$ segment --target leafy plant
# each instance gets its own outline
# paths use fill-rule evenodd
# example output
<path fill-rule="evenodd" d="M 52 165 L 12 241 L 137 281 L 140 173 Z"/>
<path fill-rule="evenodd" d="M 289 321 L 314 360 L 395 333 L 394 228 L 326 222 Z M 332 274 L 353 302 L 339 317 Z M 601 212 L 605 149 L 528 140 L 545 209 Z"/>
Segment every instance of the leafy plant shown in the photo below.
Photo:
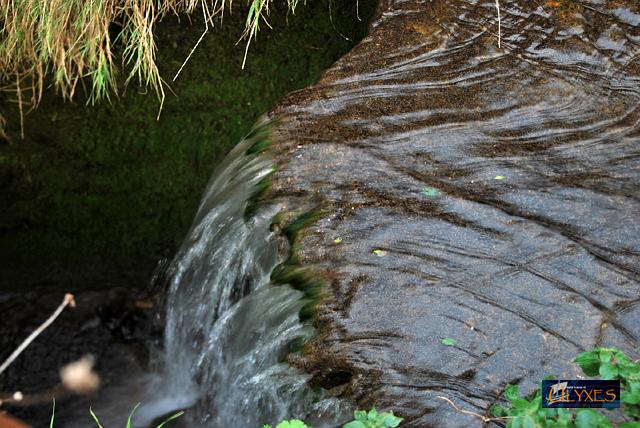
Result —
<path fill-rule="evenodd" d="M 534 427 L 545 428 L 608 428 L 612 426 L 605 416 L 592 409 L 581 409 L 575 414 L 567 409 L 541 408 L 542 399 L 540 389 L 531 400 L 521 397 L 518 385 L 508 385 L 503 395 L 509 403 L 510 407 L 495 405 L 489 410 L 493 416 L 498 417 L 508 418 L 507 428 L 514 428 Z"/>
<path fill-rule="evenodd" d="M 579 409 L 575 411 L 559 408 L 541 408 L 542 398 L 540 389 L 533 398 L 529 399 L 520 396 L 519 386 L 508 384 L 503 395 L 511 406 L 494 405 L 490 411 L 493 416 L 508 419 L 507 428 L 533 427 L 584 428 L 608 428 L 614 426 L 610 420 L 603 414 L 593 409 Z M 620 380 L 621 386 L 621 399 L 624 415 L 636 421 L 640 420 L 640 364 L 631 360 L 626 354 L 615 348 L 597 348 L 578 355 L 574 360 L 582 369 L 586 376 L 597 376 L 604 380 Z M 625 422 L 615 425 L 621 428 L 640 428 L 640 422 Z"/>
<path fill-rule="evenodd" d="M 303 421 L 296 419 L 293 420 L 285 421 L 280 422 L 276 427 L 277 428 L 310 428 Z M 272 428 L 270 424 L 266 424 L 261 428 Z"/>
<path fill-rule="evenodd" d="M 391 412 L 378 413 L 376 409 L 372 408 L 369 412 L 362 410 L 356 410 L 354 413 L 354 420 L 345 424 L 342 428 L 394 428 L 400 425 L 400 424 L 403 419 L 396 416 Z M 302 421 L 297 419 L 285 421 L 279 423 L 275 428 L 311 428 Z M 271 425 L 266 424 L 261 428 L 272 428 Z"/>
<path fill-rule="evenodd" d="M 578 355 L 573 361 L 579 365 L 587 376 L 598 376 L 604 380 L 620 380 L 621 392 L 621 401 L 625 415 L 633 419 L 640 420 L 640 364 L 631 360 L 628 356 L 621 351 L 615 348 L 597 348 Z"/>
<path fill-rule="evenodd" d="M 369 412 L 358 410 L 354 412 L 354 416 L 355 420 L 344 425 L 343 428 L 384 428 L 388 427 L 391 428 L 399 426 L 402 420 L 402 418 L 397 417 L 391 412 L 378 413 L 376 409 L 372 408 Z"/>

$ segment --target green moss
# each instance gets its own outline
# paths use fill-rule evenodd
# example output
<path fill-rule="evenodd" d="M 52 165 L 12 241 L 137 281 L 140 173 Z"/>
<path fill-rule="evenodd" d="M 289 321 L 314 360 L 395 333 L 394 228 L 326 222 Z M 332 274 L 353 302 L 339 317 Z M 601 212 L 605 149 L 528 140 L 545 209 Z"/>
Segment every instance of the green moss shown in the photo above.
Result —
<path fill-rule="evenodd" d="M 284 227 L 283 226 L 282 232 L 287 238 L 293 249 L 299 234 L 302 230 L 321 218 L 326 211 L 325 207 L 318 206 L 318 207 L 303 213 L 297 217 L 291 222 Z"/>
<path fill-rule="evenodd" d="M 274 284 L 278 284 L 282 285 L 286 284 L 304 293 L 305 305 L 300 309 L 299 314 L 300 321 L 302 322 L 315 318 L 317 307 L 325 297 L 324 291 L 326 288 L 326 284 L 311 268 L 305 268 L 292 264 L 288 261 L 277 266 L 273 271 L 271 275 L 271 280 Z"/>
<path fill-rule="evenodd" d="M 270 129 L 274 125 L 273 120 L 272 122 L 261 124 L 253 128 L 249 134 L 244 139 L 250 140 L 254 140 L 253 144 L 246 150 L 246 155 L 248 155 L 264 153 L 272 143 L 272 140 L 270 136 Z"/>
<path fill-rule="evenodd" d="M 276 167 L 266 175 L 255 185 L 253 190 L 248 200 L 247 205 L 245 209 L 244 216 L 246 220 L 250 219 L 257 211 L 261 205 L 262 199 L 263 197 L 271 186 L 272 179 L 272 175 L 276 172 Z"/>
<path fill-rule="evenodd" d="M 160 120 L 156 121 L 158 104 L 154 93 L 142 93 L 132 86 L 120 98 L 88 107 L 80 97 L 76 104 L 65 103 L 53 93 L 45 94 L 42 106 L 25 118 L 26 141 L 19 141 L 19 119 L 15 108 L 4 108 L 13 144 L 0 144 L 0 254 L 3 260 L 0 276 L 3 287 L 50 281 L 70 289 L 87 285 L 99 287 L 114 281 L 144 285 L 159 258 L 170 257 L 186 234 L 207 181 L 217 164 L 242 137 L 261 114 L 273 107 L 284 94 L 313 83 L 322 71 L 350 48 L 351 44 L 340 36 L 328 18 L 328 1 L 314 1 L 298 8 L 295 15 L 287 15 L 285 5 L 275 5 L 270 17 L 275 31 L 262 31 L 252 45 L 245 70 L 241 70 L 244 46 L 235 44 L 242 33 L 246 10 L 236 10 L 205 37 L 175 82 L 170 82 L 175 96 L 169 93 Z M 166 77 L 174 76 L 205 27 L 194 15 L 194 22 L 166 19 L 156 27 L 160 73 Z M 334 24 L 338 30 L 357 41 L 366 31 L 366 20 L 357 21 L 355 2 L 345 0 L 332 3 Z M 360 2 L 360 14 L 364 18 L 375 4 Z M 263 141 L 251 149 L 257 153 L 265 149 L 267 139 Z"/>
<path fill-rule="evenodd" d="M 326 208 L 319 206 L 298 216 L 288 224 L 282 228 L 282 232 L 287 238 L 289 242 L 289 255 L 287 260 L 274 268 L 269 279 L 275 284 L 288 285 L 304 294 L 305 303 L 299 312 L 299 317 L 302 322 L 315 318 L 318 306 L 325 297 L 326 281 L 312 269 L 308 267 L 301 267 L 299 260 L 299 242 L 300 234 L 326 212 Z M 279 214 L 272 223 L 281 223 L 283 215 Z"/>

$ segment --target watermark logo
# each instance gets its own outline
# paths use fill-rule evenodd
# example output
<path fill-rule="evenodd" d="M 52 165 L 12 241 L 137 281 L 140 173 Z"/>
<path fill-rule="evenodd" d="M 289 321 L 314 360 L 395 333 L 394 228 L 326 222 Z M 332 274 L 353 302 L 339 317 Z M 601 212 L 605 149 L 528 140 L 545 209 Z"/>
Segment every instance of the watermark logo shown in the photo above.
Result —
<path fill-rule="evenodd" d="M 542 408 L 620 408 L 620 380 L 542 380 Z"/>

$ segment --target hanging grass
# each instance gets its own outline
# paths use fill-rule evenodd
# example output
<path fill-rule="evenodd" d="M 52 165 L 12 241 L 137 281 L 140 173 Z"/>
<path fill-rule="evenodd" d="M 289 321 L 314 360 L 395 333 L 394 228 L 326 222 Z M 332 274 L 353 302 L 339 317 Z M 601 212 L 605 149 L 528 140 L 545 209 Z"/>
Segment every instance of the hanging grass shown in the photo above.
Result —
<path fill-rule="evenodd" d="M 221 17 L 233 5 L 231 0 L 0 0 L 0 81 L 5 89 L 16 91 L 16 98 L 20 107 L 24 105 L 35 107 L 41 99 L 45 83 L 50 77 L 54 86 L 65 99 L 73 99 L 81 86 L 91 103 L 118 93 L 116 74 L 122 69 L 126 74 L 125 85 L 133 80 L 155 92 L 162 104 L 164 97 L 164 82 L 158 71 L 153 27 L 157 20 L 168 14 L 203 13 L 206 25 L 204 36 L 216 17 Z M 245 29 L 242 37 L 246 42 L 245 59 L 251 41 L 258 33 L 260 21 L 266 22 L 271 0 L 250 0 Z M 290 11 L 294 11 L 298 0 L 286 0 Z"/>

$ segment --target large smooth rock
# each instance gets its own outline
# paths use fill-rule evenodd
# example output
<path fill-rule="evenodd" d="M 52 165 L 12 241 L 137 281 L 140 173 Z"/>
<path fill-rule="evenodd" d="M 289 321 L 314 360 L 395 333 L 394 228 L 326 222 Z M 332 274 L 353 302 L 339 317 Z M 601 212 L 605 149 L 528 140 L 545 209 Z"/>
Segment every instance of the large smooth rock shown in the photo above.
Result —
<path fill-rule="evenodd" d="M 303 211 L 323 203 L 328 212 L 307 230 L 301 242 L 301 262 L 331 281 L 316 321 L 318 331 L 301 366 L 314 375 L 315 382 L 329 388 L 343 383 L 361 407 L 391 408 L 408 419 L 407 427 L 480 425 L 480 419 L 457 412 L 438 396 L 448 397 L 461 408 L 484 414 L 508 383 L 519 383 L 525 392 L 532 392 L 546 374 L 574 378 L 582 373 L 570 360 L 582 351 L 597 346 L 616 346 L 633 355 L 640 333 L 640 46 L 640 9 L 636 1 L 501 2 L 501 48 L 498 44 L 497 14 L 494 1 L 384 1 L 366 39 L 330 69 L 316 86 L 292 94 L 270 115 L 281 120 L 274 131 L 278 168 L 270 196 L 290 211 Z M 440 344 L 445 336 L 457 340 L 455 347 Z"/>

